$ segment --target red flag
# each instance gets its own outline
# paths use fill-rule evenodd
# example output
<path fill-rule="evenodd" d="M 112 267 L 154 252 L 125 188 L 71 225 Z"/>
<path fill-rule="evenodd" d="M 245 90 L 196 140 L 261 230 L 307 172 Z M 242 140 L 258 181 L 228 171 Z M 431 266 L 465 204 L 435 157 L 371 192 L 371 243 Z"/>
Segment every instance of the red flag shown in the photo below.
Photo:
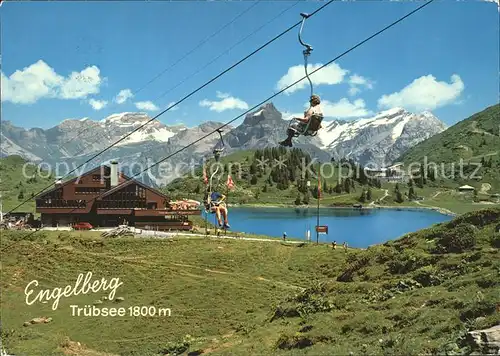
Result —
<path fill-rule="evenodd" d="M 205 185 L 209 184 L 208 183 L 208 179 L 206 171 L 206 167 L 204 165 L 203 168 L 203 180 Z"/>
<path fill-rule="evenodd" d="M 322 198 L 321 197 L 321 177 L 318 172 L 318 199 Z"/>
<path fill-rule="evenodd" d="M 229 174 L 227 180 L 226 184 L 228 188 L 229 189 L 233 189 L 235 185 L 233 180 L 232 179 L 230 175 Z"/>

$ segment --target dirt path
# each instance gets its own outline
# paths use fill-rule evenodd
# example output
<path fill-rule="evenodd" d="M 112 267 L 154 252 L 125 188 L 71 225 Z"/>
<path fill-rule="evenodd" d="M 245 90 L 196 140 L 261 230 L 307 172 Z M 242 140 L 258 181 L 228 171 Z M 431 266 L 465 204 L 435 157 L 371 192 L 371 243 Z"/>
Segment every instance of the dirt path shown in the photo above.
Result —
<path fill-rule="evenodd" d="M 495 136 L 495 135 L 487 131 L 481 129 L 477 127 L 477 122 L 475 121 L 473 121 L 470 126 L 472 130 L 473 133 L 483 134 L 491 136 Z"/>
<path fill-rule="evenodd" d="M 384 196 L 382 198 L 378 199 L 379 204 L 382 200 L 384 200 L 388 195 L 389 197 L 388 189 L 384 189 Z M 368 205 L 370 206 L 374 206 L 376 205 L 375 201 L 373 201 Z"/>
<path fill-rule="evenodd" d="M 441 191 L 439 191 L 434 195 L 433 195 L 431 199 L 433 199 L 440 195 L 440 194 L 444 192 Z"/>

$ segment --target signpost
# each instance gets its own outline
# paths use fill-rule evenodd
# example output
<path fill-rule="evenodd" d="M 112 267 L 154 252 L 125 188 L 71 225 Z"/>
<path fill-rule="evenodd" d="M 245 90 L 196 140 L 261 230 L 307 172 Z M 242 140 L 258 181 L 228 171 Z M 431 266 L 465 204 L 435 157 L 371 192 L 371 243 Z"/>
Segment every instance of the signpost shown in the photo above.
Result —
<path fill-rule="evenodd" d="M 317 224 L 316 229 L 316 231 L 319 235 L 319 233 L 328 234 L 328 226 L 318 226 Z"/>

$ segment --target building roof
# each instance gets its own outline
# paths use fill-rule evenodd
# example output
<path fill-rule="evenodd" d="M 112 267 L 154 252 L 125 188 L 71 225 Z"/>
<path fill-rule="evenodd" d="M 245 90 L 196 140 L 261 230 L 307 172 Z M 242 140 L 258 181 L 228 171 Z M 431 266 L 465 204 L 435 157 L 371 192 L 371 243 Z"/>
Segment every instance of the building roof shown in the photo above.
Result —
<path fill-rule="evenodd" d="M 34 197 L 35 199 L 41 197 L 58 189 L 69 184 L 73 183 L 79 178 L 81 178 L 81 176 L 77 176 L 77 177 L 71 179 L 60 184 L 56 185 L 52 188 L 50 190 L 44 191 L 38 194 Z M 101 167 L 109 167 L 105 165 L 101 165 L 101 166 L 96 167 L 85 173 L 82 176 L 88 175 L 101 170 Z M 61 179 L 57 179 L 58 182 Z"/>
<path fill-rule="evenodd" d="M 475 188 L 471 186 L 467 185 L 465 185 L 460 187 L 457 189 L 466 190 L 475 190 Z"/>
<path fill-rule="evenodd" d="M 101 199 L 118 191 L 132 184 L 136 184 L 146 189 L 151 191 L 156 194 L 165 198 L 165 199 L 169 199 L 170 198 L 161 192 L 135 179 L 122 175 L 125 177 L 126 181 L 123 183 L 121 183 L 107 191 L 103 194 L 98 197 L 98 199 Z"/>
<path fill-rule="evenodd" d="M 155 189 L 135 179 L 129 177 L 122 172 L 118 172 L 119 174 L 119 182 L 120 182 L 117 186 L 110 189 L 103 194 L 98 196 L 97 199 L 100 199 L 129 185 L 134 183 L 139 185 L 148 190 L 167 199 L 169 199 L 166 195 Z M 41 197 L 62 187 L 75 182 L 78 178 L 92 174 L 96 172 L 100 172 L 103 167 L 108 169 L 112 168 L 108 165 L 101 165 L 90 170 L 84 173 L 80 176 L 69 180 L 47 191 L 41 193 L 36 196 L 35 195 L 35 199 Z M 125 183 L 121 182 L 125 181 Z"/>

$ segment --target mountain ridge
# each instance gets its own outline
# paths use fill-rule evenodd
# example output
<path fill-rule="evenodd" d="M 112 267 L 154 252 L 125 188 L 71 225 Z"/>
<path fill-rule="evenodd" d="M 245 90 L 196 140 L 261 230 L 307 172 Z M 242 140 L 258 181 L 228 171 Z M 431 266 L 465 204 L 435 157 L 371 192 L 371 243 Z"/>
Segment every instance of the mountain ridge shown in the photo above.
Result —
<path fill-rule="evenodd" d="M 111 159 L 126 161 L 131 165 L 137 162 L 144 162 L 146 158 L 161 160 L 169 151 L 171 155 L 178 150 L 183 150 L 183 155 L 172 157 L 173 164 L 199 161 L 204 156 L 209 155 L 220 138 L 215 134 L 202 138 L 224 124 L 214 121 L 207 121 L 191 128 L 182 124 L 170 126 L 156 120 L 139 129 L 138 128 L 152 119 L 144 112 L 123 112 L 110 115 L 98 122 L 87 118 L 64 120 L 58 125 L 46 130 L 38 128 L 26 129 L 17 127 L 10 122 L 4 121 L 2 127 L 2 156 L 17 154 L 29 160 L 37 162 L 44 161 L 52 165 L 62 161 L 74 164 L 86 161 L 105 148 L 112 142 L 120 141 L 97 159 L 94 165 L 101 164 Z M 333 157 L 348 157 L 364 165 L 368 162 L 378 166 L 383 166 L 402 154 L 408 148 L 444 130 L 446 126 L 431 113 L 427 112 L 415 114 L 400 108 L 394 108 L 377 114 L 374 117 L 351 121 L 339 120 L 324 120 L 323 127 L 315 137 L 299 137 L 294 140 L 294 147 L 300 148 L 318 160 L 328 161 Z M 286 136 L 286 130 L 289 122 L 272 102 L 268 102 L 252 112 L 247 114 L 241 124 L 235 127 L 227 126 L 223 133 L 227 153 L 239 150 L 251 150 L 277 146 Z M 188 143 L 201 140 L 188 149 L 183 149 Z"/>

